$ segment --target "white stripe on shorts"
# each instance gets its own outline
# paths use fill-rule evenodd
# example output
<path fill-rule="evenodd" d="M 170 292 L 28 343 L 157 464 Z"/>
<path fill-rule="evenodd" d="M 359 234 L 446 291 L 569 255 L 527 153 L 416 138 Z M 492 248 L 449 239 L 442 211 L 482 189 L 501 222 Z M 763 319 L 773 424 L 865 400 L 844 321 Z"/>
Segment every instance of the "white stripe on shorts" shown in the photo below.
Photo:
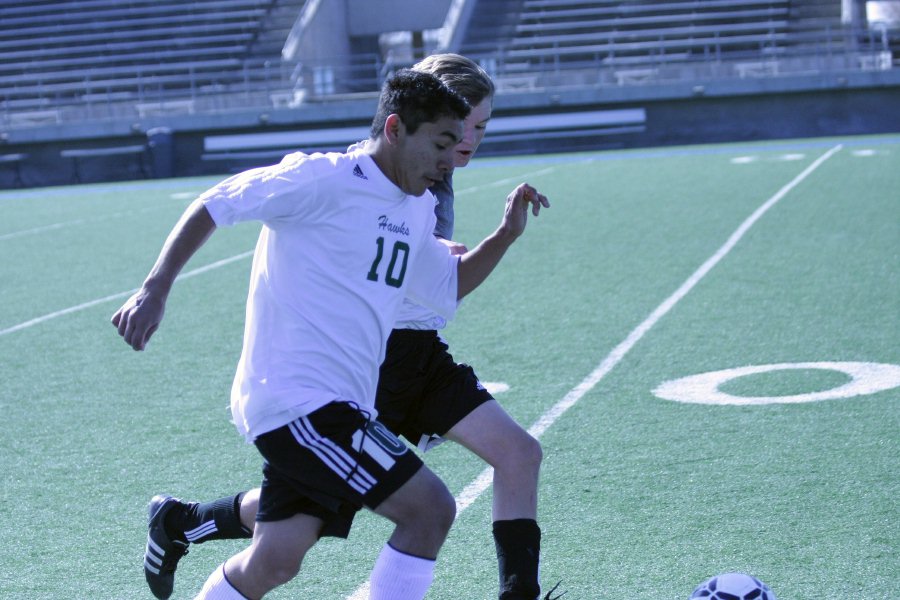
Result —
<path fill-rule="evenodd" d="M 327 438 L 320 435 L 315 430 L 307 417 L 303 417 L 290 423 L 289 427 L 298 444 L 314 453 L 322 462 L 343 479 L 360 494 L 365 494 L 375 485 L 376 480 L 343 449 Z"/>

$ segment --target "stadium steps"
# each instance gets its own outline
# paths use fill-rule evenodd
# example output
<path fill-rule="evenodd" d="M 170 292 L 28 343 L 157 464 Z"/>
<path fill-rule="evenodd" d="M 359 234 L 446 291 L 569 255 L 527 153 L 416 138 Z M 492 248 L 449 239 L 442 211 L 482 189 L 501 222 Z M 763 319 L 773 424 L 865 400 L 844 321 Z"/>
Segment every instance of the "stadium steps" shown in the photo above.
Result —
<path fill-rule="evenodd" d="M 8 113 L 68 105 L 153 100 L 163 104 L 164 99 L 226 93 L 238 89 L 250 90 L 259 85 L 248 72 L 269 60 L 280 61 L 281 47 L 305 0 L 199 0 L 191 2 L 168 0 L 84 0 L 74 3 L 57 0 L 10 0 L 0 5 L 0 18 L 4 25 L 0 32 L 0 110 Z"/>
<path fill-rule="evenodd" d="M 515 65 L 520 72 L 545 65 L 576 64 L 589 69 L 591 64 L 657 64 L 699 57 L 732 55 L 739 57 L 777 54 L 787 38 L 790 16 L 790 0 L 673 0 L 663 1 L 627 0 L 621 1 L 599 0 L 524 0 L 518 2 L 519 12 L 503 20 L 483 15 L 481 11 L 511 10 L 503 0 L 481 0 L 474 10 L 479 16 L 463 43 L 464 50 L 475 54 L 500 52 L 504 65 Z M 478 23 L 494 24 L 491 28 Z"/>
<path fill-rule="evenodd" d="M 473 17 L 469 23 L 463 38 L 460 48 L 461 54 L 483 54 L 491 52 L 495 49 L 507 46 L 516 34 L 516 27 L 519 23 L 520 15 L 524 9 L 525 0 L 475 0 L 473 12 Z"/>
<path fill-rule="evenodd" d="M 307 0 L 276 0 L 267 14 L 261 21 L 258 32 L 248 50 L 248 57 L 257 59 L 264 58 L 280 58 L 282 49 L 293 26 Z"/>

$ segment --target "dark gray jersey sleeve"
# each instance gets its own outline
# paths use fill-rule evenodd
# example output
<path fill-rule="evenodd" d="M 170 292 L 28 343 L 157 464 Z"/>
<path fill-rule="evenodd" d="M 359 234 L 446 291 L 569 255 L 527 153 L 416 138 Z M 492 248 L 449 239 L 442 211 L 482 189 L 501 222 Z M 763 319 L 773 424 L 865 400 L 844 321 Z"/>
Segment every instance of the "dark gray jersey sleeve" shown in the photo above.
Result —
<path fill-rule="evenodd" d="M 454 194 L 452 184 L 452 174 L 448 174 L 443 181 L 431 187 L 430 190 L 435 196 L 437 201 L 435 208 L 435 213 L 437 220 L 434 233 L 438 237 L 449 240 L 453 240 L 454 220 L 454 211 L 453 207 L 454 199 Z"/>

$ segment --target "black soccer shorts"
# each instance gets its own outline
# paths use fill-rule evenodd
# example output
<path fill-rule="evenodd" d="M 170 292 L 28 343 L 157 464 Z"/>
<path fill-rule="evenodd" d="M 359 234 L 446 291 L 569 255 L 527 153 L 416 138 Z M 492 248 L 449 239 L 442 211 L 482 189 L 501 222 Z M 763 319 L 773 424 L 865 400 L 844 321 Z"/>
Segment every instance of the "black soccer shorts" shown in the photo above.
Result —
<path fill-rule="evenodd" d="M 493 399 L 492 395 L 482 386 L 470 365 L 455 363 L 447 345 L 434 330 L 394 329 L 388 341 L 385 359 L 381 367 L 376 399 L 379 420 L 395 433 L 401 435 L 424 451 L 443 441 L 441 437 L 461 420 L 483 403 Z"/>
<path fill-rule="evenodd" d="M 345 402 L 333 402 L 280 428 L 261 435 L 254 442 L 264 459 L 263 476 L 257 521 L 279 521 L 297 514 L 310 514 L 326 522 L 320 535 L 347 538 L 354 514 L 364 506 L 374 509 L 410 479 L 424 465 L 417 455 L 382 424 L 370 418 L 353 404 Z"/>

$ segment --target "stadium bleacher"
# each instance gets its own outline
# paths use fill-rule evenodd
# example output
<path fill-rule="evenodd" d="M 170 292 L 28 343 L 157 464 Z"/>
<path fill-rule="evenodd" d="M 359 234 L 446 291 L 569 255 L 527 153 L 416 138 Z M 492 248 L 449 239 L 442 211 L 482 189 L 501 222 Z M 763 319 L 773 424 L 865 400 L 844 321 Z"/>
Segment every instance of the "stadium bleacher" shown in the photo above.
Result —
<path fill-rule="evenodd" d="M 13 126 L 65 120 L 61 107 L 130 105 L 110 116 L 148 112 L 149 103 L 181 113 L 188 104 L 170 101 L 188 96 L 198 110 L 216 109 L 215 102 L 202 107 L 205 97 L 218 97 L 220 106 L 240 94 L 268 104 L 292 104 L 295 92 L 288 84 L 297 65 L 282 62 L 281 48 L 305 0 L 199 0 L 191 2 L 136 0 L 126 3 L 110 0 L 9 0 L 0 4 L 0 111 Z M 628 85 L 663 77 L 659 67 L 670 63 L 733 60 L 732 74 L 741 77 L 776 74 L 773 58 L 805 52 L 839 51 L 850 39 L 840 21 L 840 5 L 836 1 L 802 0 L 469 0 L 475 7 L 460 48 L 453 49 L 491 64 L 502 90 L 520 91 L 542 86 L 538 73 L 549 73 L 549 82 L 559 81 L 559 71 L 570 70 L 569 79 L 578 79 L 577 68 L 594 71 L 595 81 L 581 73 L 580 83 Z M 264 83 L 266 94 L 257 94 L 260 81 Z"/>
<path fill-rule="evenodd" d="M 194 174 L 218 165 L 233 170 L 247 164 L 228 160 L 272 155 L 276 148 L 206 148 L 203 140 L 224 133 L 224 140 L 294 125 L 297 139 L 314 140 L 311 129 L 356 131 L 388 71 L 412 64 L 417 53 L 386 50 L 380 39 L 352 40 L 345 46 L 357 49 L 339 64 L 321 56 L 282 56 L 303 10 L 320 3 L 306 0 L 128 0 L 0 0 L 0 181 L 29 186 L 45 153 L 36 140 L 67 140 L 54 151 L 73 165 L 69 180 L 92 180 L 91 162 L 129 161 L 128 173 L 151 177 L 169 172 L 152 166 L 172 162 L 147 155 L 147 131 L 170 127 L 193 133 L 182 136 L 179 172 Z M 557 144 L 624 144 L 654 130 L 652 114 L 633 101 L 673 94 L 701 98 L 712 84 L 723 95 L 798 88 L 791 78 L 811 77 L 804 87 L 841 89 L 853 85 L 881 88 L 900 62 L 900 24 L 871 28 L 844 20 L 839 0 L 454 0 L 466 17 L 455 20 L 452 45 L 425 49 L 460 52 L 480 62 L 497 82 L 496 124 L 505 126 L 485 146 L 509 152 L 527 148 L 528 139 Z M 349 32 L 315 31 L 314 40 L 329 40 Z M 580 116 L 601 117 L 602 126 L 584 126 Z M 541 116 L 559 112 L 561 120 Z M 631 115 L 619 123 L 615 115 Z M 113 132 L 104 137 L 92 130 Z"/>
<path fill-rule="evenodd" d="M 161 100 L 166 97 L 213 90 L 222 91 L 247 81 L 247 62 L 280 61 L 280 49 L 285 39 L 272 37 L 287 31 L 278 23 L 288 21 L 288 30 L 304 0 L 201 0 L 190 2 L 139 0 L 123 3 L 112 0 L 90 0 L 75 2 L 61 0 L 46 2 L 5 2 L 0 9 L 0 98 L 4 110 L 39 110 L 82 103 Z"/>
<path fill-rule="evenodd" d="M 773 74 L 772 68 L 754 68 L 755 64 L 773 64 L 773 58 L 800 52 L 811 39 L 834 50 L 844 42 L 839 3 L 831 2 L 827 8 L 815 0 L 668 0 L 649 2 L 642 0 L 520 0 L 514 21 L 497 20 L 492 28 L 490 18 L 470 29 L 463 43 L 463 52 L 470 55 L 493 54 L 501 84 L 509 77 L 513 84 L 521 86 L 524 73 L 531 73 L 532 88 L 541 85 L 534 73 L 548 70 L 549 64 L 558 69 L 609 67 L 605 72 L 594 72 L 596 83 L 633 84 L 664 77 L 661 66 L 672 63 L 732 61 L 732 75 L 745 78 L 750 73 Z M 511 3 L 482 0 L 478 6 L 509 7 Z"/>

